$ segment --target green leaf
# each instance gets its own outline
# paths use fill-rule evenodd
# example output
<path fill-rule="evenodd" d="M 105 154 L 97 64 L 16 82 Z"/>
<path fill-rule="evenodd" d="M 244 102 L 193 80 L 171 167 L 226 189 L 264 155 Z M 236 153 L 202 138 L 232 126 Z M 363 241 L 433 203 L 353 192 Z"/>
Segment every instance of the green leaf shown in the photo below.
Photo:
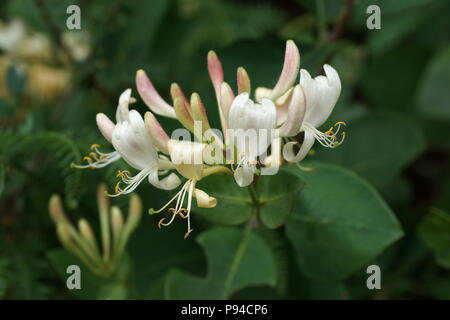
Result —
<path fill-rule="evenodd" d="M 369 181 L 375 186 L 380 189 L 384 187 L 388 184 L 409 164 L 422 152 L 425 146 L 423 135 L 420 128 L 412 121 L 402 116 L 389 113 L 372 113 L 354 123 L 350 123 L 345 129 L 347 134 L 343 144 L 334 149 L 323 148 L 318 143 L 316 148 L 318 160 L 330 162 L 341 165 L 353 170 Z"/>
<path fill-rule="evenodd" d="M 220 175 L 215 175 L 206 178 L 197 184 L 198 187 L 217 199 L 218 203 L 216 207 L 212 209 L 205 209 L 199 208 L 195 210 L 197 214 L 213 222 L 230 225 L 241 224 L 249 219 L 254 209 L 252 206 L 252 200 L 249 194 L 248 188 L 242 188 L 237 185 L 233 177 Z M 291 211 L 296 194 L 300 191 L 304 184 L 297 176 L 290 173 L 281 171 L 274 175 L 266 175 L 259 178 L 256 191 L 260 208 L 260 218 L 265 225 L 270 228 L 275 228 L 280 226 L 284 223 Z"/>
<path fill-rule="evenodd" d="M 98 299 L 105 300 L 123 300 L 127 299 L 128 293 L 127 289 L 124 285 L 123 283 L 111 283 L 104 286 L 99 289 L 98 298 Z"/>
<path fill-rule="evenodd" d="M 445 268 L 450 269 L 450 215 L 443 211 L 433 208 L 427 216 L 423 220 L 418 227 L 418 231 L 420 235 L 433 252 L 434 253 L 438 264 Z"/>
<path fill-rule="evenodd" d="M 257 188 L 258 199 L 261 204 L 260 211 L 260 218 L 263 224 L 269 228 L 277 228 L 284 224 L 292 211 L 295 200 L 300 190 L 304 188 L 305 184 L 297 175 L 284 171 L 279 171 L 276 175 L 270 176 L 261 176 L 258 182 L 258 190 Z"/>
<path fill-rule="evenodd" d="M 447 102 L 450 101 L 450 93 L 448 89 L 448 85 L 450 82 L 450 46 L 447 47 L 438 52 L 427 67 L 420 86 L 420 90 L 417 99 L 417 108 L 420 113 L 440 120 L 450 120 L 450 109 Z"/>
<path fill-rule="evenodd" d="M 373 188 L 357 175 L 343 168 L 333 165 L 316 162 L 304 164 L 310 167 L 314 167 L 315 171 L 309 172 L 302 171 L 295 167 L 287 169 L 294 172 L 306 181 L 307 186 L 298 198 L 297 203 L 289 220 L 286 225 L 286 233 L 293 246 L 294 253 L 300 269 L 308 278 L 318 281 L 335 281 L 343 279 L 367 264 L 383 251 L 388 246 L 400 238 L 403 234 L 400 224 L 388 206 Z"/>
<path fill-rule="evenodd" d="M 2 156 L 0 156 L 0 197 L 3 191 L 5 178 L 5 164 Z"/>
<path fill-rule="evenodd" d="M 244 230 L 230 227 L 226 228 L 222 227 L 208 230 L 197 237 L 197 241 L 205 251 L 209 266 L 206 278 L 195 277 L 179 270 L 175 270 L 168 274 L 165 285 L 165 294 L 167 299 L 225 299 L 242 288 L 253 285 L 275 285 L 277 280 L 276 263 L 268 245 L 248 228 Z"/>

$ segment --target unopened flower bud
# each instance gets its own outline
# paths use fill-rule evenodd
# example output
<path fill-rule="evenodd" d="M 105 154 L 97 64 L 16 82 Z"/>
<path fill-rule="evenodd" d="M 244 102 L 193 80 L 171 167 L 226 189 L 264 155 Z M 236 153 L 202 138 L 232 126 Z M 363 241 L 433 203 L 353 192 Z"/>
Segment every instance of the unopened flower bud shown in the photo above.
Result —
<path fill-rule="evenodd" d="M 251 89 L 251 85 L 250 80 L 248 74 L 244 68 L 243 67 L 239 67 L 237 71 L 237 79 L 238 93 L 247 92 L 250 94 Z"/>

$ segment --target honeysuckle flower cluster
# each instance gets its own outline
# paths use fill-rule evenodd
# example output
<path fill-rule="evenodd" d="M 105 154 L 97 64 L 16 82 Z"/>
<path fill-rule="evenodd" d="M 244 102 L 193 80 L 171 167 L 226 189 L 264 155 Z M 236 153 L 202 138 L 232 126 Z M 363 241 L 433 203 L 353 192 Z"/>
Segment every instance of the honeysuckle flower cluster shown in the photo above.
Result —
<path fill-rule="evenodd" d="M 343 142 L 346 133 L 340 131 L 345 122 L 339 122 L 325 132 L 317 130 L 331 114 L 341 92 L 341 82 L 335 69 L 328 65 L 324 65 L 325 74 L 312 78 L 306 70 L 300 68 L 300 54 L 294 42 L 289 40 L 286 45 L 285 59 L 281 74 L 273 89 L 262 87 L 256 88 L 253 101 L 251 97 L 251 82 L 248 74 L 242 66 L 237 69 L 237 93 L 235 94 L 228 83 L 224 81 L 223 67 L 215 52 L 209 51 L 207 58 L 207 67 L 215 92 L 222 130 L 214 130 L 210 126 L 205 108 L 199 95 L 194 92 L 188 100 L 177 83 L 173 83 L 170 88 L 172 104 L 167 103 L 159 94 L 144 71 L 137 71 L 136 78 L 137 90 L 142 100 L 150 109 L 143 118 L 136 110 L 130 110 L 129 105 L 137 101 L 131 95 L 131 89 L 125 90 L 120 96 L 116 112 L 116 124 L 103 113 L 97 114 L 97 124 L 103 136 L 116 150 L 110 153 L 100 152 L 98 143 L 91 146 L 92 152 L 85 158 L 87 165 L 73 165 L 79 168 L 101 168 L 121 158 L 139 172 L 133 176 L 128 170 L 118 172 L 119 181 L 110 197 L 130 193 L 146 179 L 157 189 L 172 190 L 182 186 L 171 200 L 159 210 L 149 209 L 151 214 L 160 213 L 170 206 L 171 219 L 161 218 L 158 227 L 170 225 L 178 215 L 187 220 L 187 230 L 185 238 L 192 232 L 190 221 L 192 198 L 196 198 L 198 207 L 211 208 L 216 206 L 217 200 L 196 187 L 198 181 L 212 174 L 223 173 L 233 175 L 236 182 L 241 188 L 253 184 L 255 175 L 275 174 L 283 161 L 296 164 L 301 168 L 300 162 L 305 158 L 316 140 L 325 147 L 334 148 Z M 184 128 L 182 140 L 176 138 L 180 132 L 169 137 L 155 115 L 178 120 Z M 296 82 L 300 73 L 300 83 Z M 189 139 L 192 132 L 194 140 Z M 341 132 L 341 139 L 336 138 Z"/>
<path fill-rule="evenodd" d="M 49 201 L 49 209 L 50 215 L 56 226 L 57 234 L 60 241 L 67 250 L 78 257 L 93 273 L 102 276 L 107 277 L 113 274 L 116 268 L 118 262 L 124 251 L 130 236 L 138 225 L 142 214 L 142 205 L 138 195 L 132 195 L 130 201 L 129 212 L 126 220 L 124 220 L 121 210 L 115 206 L 110 207 L 109 198 L 104 194 L 106 190 L 105 186 L 99 185 L 97 193 L 97 198 L 99 213 L 101 236 L 101 248 L 98 244 L 92 228 L 87 220 L 83 218 L 78 221 L 78 230 L 70 222 L 65 213 L 60 199 L 58 195 L 53 195 Z"/>

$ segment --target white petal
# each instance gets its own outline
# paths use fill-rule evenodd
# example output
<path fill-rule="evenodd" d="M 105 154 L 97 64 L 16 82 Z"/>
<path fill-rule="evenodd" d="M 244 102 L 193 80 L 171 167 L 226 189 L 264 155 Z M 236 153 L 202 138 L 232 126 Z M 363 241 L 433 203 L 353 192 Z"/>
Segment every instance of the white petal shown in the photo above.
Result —
<path fill-rule="evenodd" d="M 135 102 L 135 99 L 131 97 L 131 89 L 127 89 L 120 95 L 119 99 L 119 103 L 116 112 L 116 122 L 120 122 L 125 121 L 128 119 L 129 109 L 129 104 Z"/>
<path fill-rule="evenodd" d="M 157 188 L 165 190 L 172 190 L 176 188 L 180 185 L 181 181 L 178 176 L 174 173 L 171 173 L 166 177 L 161 180 L 159 180 L 158 171 L 156 170 L 152 172 L 149 175 L 148 179 L 151 184 Z"/>
<path fill-rule="evenodd" d="M 245 163 L 237 169 L 235 170 L 234 175 L 235 180 L 237 184 L 241 187 L 245 187 L 249 185 L 253 182 L 254 174 L 254 167 L 250 166 L 246 163 Z"/>
<path fill-rule="evenodd" d="M 236 97 L 231 106 L 229 116 L 229 128 L 234 130 L 231 136 L 235 141 L 238 152 L 247 154 L 250 160 L 266 151 L 272 140 L 272 129 L 274 129 L 276 124 L 276 108 L 273 102 L 269 99 L 263 98 L 261 104 L 256 104 L 248 98 L 248 93 L 244 92 Z M 243 134 L 254 138 L 249 140 L 244 139 Z"/>
<path fill-rule="evenodd" d="M 294 136 L 298 134 L 300 130 L 302 124 L 306 109 L 306 101 L 304 93 L 301 85 L 296 85 L 292 94 L 292 96 L 287 109 L 287 117 L 283 125 L 279 129 L 279 135 L 282 137 Z"/>
<path fill-rule="evenodd" d="M 115 125 L 106 115 L 102 113 L 98 113 L 96 116 L 96 122 L 99 129 L 102 134 L 108 142 L 112 143 L 112 134 L 115 127 Z"/>
<path fill-rule="evenodd" d="M 210 196 L 205 192 L 199 189 L 195 188 L 194 192 L 194 196 L 197 200 L 197 206 L 200 208 L 212 208 L 216 206 L 217 205 L 217 201 L 216 198 Z"/>
<path fill-rule="evenodd" d="M 172 162 L 176 167 L 177 171 L 182 175 L 188 179 L 192 179 L 199 180 L 202 178 L 203 160 L 203 152 L 206 145 L 198 142 L 182 141 L 173 140 L 171 139 L 168 143 L 168 148 L 170 156 Z"/>
<path fill-rule="evenodd" d="M 114 148 L 119 152 L 126 162 L 136 169 L 141 170 L 152 165 L 157 165 L 157 154 L 156 150 L 151 143 L 147 133 L 143 119 L 136 110 L 131 110 L 129 113 L 129 121 L 118 122 L 113 132 L 112 141 Z"/>
<path fill-rule="evenodd" d="M 308 131 L 305 131 L 304 141 L 303 142 L 297 154 L 294 151 L 294 146 L 298 143 L 296 142 L 289 142 L 284 145 L 283 150 L 283 156 L 285 160 L 289 162 L 296 163 L 302 161 L 306 156 L 313 145 L 315 140 L 313 134 Z"/>
<path fill-rule="evenodd" d="M 331 113 L 339 97 L 341 90 L 341 83 L 338 75 L 335 69 L 326 64 L 324 68 L 326 76 L 320 75 L 313 79 L 307 71 L 303 69 L 301 71 L 300 83 L 304 90 L 307 104 L 305 117 L 304 121 L 310 123 L 315 127 L 318 127 L 324 123 Z"/>

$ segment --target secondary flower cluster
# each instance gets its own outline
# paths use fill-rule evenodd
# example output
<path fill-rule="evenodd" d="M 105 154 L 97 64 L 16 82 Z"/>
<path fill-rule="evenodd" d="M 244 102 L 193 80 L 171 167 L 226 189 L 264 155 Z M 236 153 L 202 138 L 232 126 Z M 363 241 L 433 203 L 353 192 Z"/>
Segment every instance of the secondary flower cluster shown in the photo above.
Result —
<path fill-rule="evenodd" d="M 128 215 L 126 220 L 124 220 L 121 210 L 115 206 L 110 207 L 109 198 L 104 195 L 106 189 L 103 185 L 99 185 L 97 193 L 97 200 L 99 212 L 101 239 L 101 247 L 97 242 L 92 228 L 87 220 L 83 218 L 78 221 L 78 230 L 70 222 L 65 213 L 60 199 L 58 195 L 53 195 L 49 201 L 49 209 L 50 215 L 56 226 L 57 234 L 62 244 L 67 250 L 75 255 L 95 274 L 102 276 L 108 277 L 113 274 L 120 259 L 126 247 L 129 238 L 138 225 L 141 217 L 142 209 L 141 201 L 137 195 L 131 195 Z"/>
<path fill-rule="evenodd" d="M 91 146 L 92 152 L 86 157 L 87 165 L 74 165 L 79 168 L 101 168 L 121 158 L 139 172 L 135 176 L 126 170 L 118 172 L 117 176 L 120 180 L 115 187 L 114 196 L 131 193 L 145 178 L 158 189 L 173 190 L 181 185 L 180 175 L 187 179 L 173 198 L 159 210 L 150 209 L 150 213 L 159 213 L 175 201 L 176 205 L 168 210 L 172 215 L 170 220 L 161 219 L 158 227 L 170 225 L 177 215 L 187 220 L 187 236 L 191 233 L 190 218 L 193 196 L 197 201 L 197 207 L 211 208 L 216 206 L 217 200 L 196 187 L 197 182 L 211 174 L 220 173 L 233 174 L 237 184 L 241 187 L 251 185 L 255 175 L 275 174 L 283 161 L 299 164 L 306 156 L 316 140 L 323 146 L 332 148 L 340 144 L 346 136 L 343 131 L 339 142 L 337 136 L 344 122 L 337 123 L 326 132 L 320 132 L 317 128 L 325 122 L 334 108 L 341 91 L 341 82 L 335 69 L 328 65 L 324 65 L 325 74 L 312 78 L 306 70 L 300 68 L 300 54 L 294 42 L 289 40 L 286 45 L 285 59 L 281 74 L 274 88 L 257 87 L 253 101 L 250 97 L 251 87 L 250 79 L 245 69 L 241 67 L 237 69 L 237 96 L 225 81 L 222 65 L 215 52 L 210 51 L 207 58 L 208 71 L 215 91 L 222 130 L 211 129 L 202 99 L 194 92 L 188 100 L 179 86 L 174 82 L 170 89 L 172 104 L 167 103 L 159 94 L 144 71 L 136 71 L 136 85 L 140 96 L 149 109 L 144 118 L 135 110 L 130 110 L 129 105 L 137 101 L 131 95 L 131 88 L 121 94 L 117 108 L 115 123 L 102 113 L 97 115 L 97 124 L 105 139 L 113 145 L 115 152 L 102 154 L 97 143 Z M 185 134 L 177 132 L 178 137 L 183 136 L 183 140 L 177 139 L 174 132 L 170 138 L 154 115 L 177 119 L 185 129 Z M 195 140 L 191 141 L 189 132 L 194 134 Z M 300 83 L 295 83 L 300 72 Z"/>

